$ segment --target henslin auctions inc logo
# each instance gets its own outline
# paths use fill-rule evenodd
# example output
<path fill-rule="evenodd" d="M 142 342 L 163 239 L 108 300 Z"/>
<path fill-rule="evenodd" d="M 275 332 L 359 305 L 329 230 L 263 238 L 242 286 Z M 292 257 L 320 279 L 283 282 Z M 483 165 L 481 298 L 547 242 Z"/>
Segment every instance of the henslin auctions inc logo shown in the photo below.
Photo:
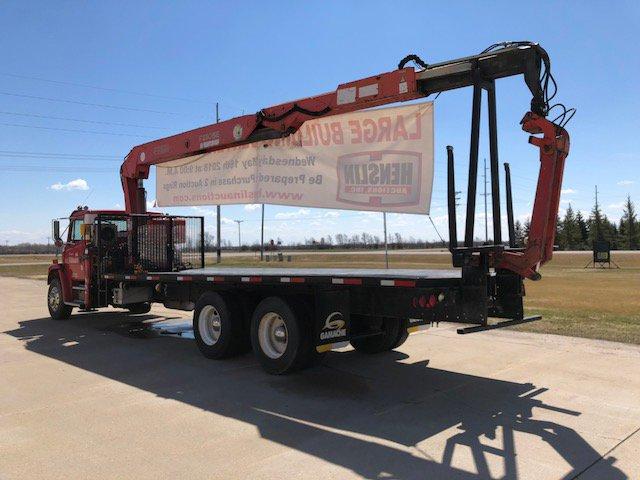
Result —
<path fill-rule="evenodd" d="M 344 155 L 338 158 L 337 166 L 338 170 L 338 185 L 337 200 L 348 204 L 372 207 L 392 207 L 414 205 L 418 204 L 420 197 L 420 186 L 422 153 L 413 151 L 386 151 L 361 152 Z"/>

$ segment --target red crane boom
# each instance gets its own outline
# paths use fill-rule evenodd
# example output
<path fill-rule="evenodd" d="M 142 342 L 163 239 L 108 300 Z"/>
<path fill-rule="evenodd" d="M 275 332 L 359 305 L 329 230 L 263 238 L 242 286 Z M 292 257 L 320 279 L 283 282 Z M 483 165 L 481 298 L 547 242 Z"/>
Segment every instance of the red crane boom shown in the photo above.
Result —
<path fill-rule="evenodd" d="M 435 93 L 470 86 L 493 89 L 495 79 L 522 74 L 532 95 L 531 110 L 522 121 L 523 130 L 542 137 L 531 136 L 529 141 L 540 149 L 540 170 L 528 242 L 523 251 L 497 250 L 490 255 L 491 266 L 507 269 L 531 279 L 539 279 L 538 267 L 550 259 L 552 254 L 564 163 L 569 149 L 569 136 L 562 126 L 545 119 L 552 107 L 548 104 L 553 96 L 548 94 L 548 85 L 556 86 L 550 73 L 550 64 L 547 52 L 537 44 L 529 42 L 512 42 L 492 46 L 481 54 L 429 65 L 413 54 L 402 60 L 396 70 L 338 85 L 334 91 L 265 108 L 252 115 L 245 115 L 157 140 L 134 147 L 124 160 L 121 169 L 121 176 L 127 213 L 146 213 L 146 202 L 143 180 L 148 178 L 150 166 L 197 154 L 228 148 L 241 144 L 287 136 L 297 131 L 306 120 L 426 97 Z M 417 70 L 405 65 L 413 60 L 423 68 Z M 566 125 L 567 115 L 561 115 L 561 119 Z"/>

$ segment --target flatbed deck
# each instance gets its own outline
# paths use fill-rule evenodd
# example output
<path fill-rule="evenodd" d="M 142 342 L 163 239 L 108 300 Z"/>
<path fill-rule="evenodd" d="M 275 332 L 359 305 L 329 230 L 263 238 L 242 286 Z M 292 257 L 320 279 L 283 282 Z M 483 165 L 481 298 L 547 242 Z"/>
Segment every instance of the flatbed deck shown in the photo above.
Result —
<path fill-rule="evenodd" d="M 344 269 L 322 268 L 259 268 L 207 267 L 196 269 L 190 269 L 177 272 L 157 272 L 141 274 L 104 274 L 103 278 L 110 280 L 123 281 L 179 281 L 229 283 L 295 283 L 378 286 L 451 286 L 459 284 L 461 280 L 461 271 L 452 269 Z"/>

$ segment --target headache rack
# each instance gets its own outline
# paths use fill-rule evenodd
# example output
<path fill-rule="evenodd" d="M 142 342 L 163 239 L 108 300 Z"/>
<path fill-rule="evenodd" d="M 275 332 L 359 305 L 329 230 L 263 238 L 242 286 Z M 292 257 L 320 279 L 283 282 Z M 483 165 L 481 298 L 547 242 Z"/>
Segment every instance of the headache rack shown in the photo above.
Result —
<path fill-rule="evenodd" d="M 111 273 L 139 274 L 147 272 L 176 272 L 187 269 L 204 268 L 205 261 L 204 250 L 204 217 L 174 216 L 159 214 L 98 214 L 94 223 L 95 233 L 94 249 L 97 248 L 96 277 L 99 282 L 104 274 Z"/>

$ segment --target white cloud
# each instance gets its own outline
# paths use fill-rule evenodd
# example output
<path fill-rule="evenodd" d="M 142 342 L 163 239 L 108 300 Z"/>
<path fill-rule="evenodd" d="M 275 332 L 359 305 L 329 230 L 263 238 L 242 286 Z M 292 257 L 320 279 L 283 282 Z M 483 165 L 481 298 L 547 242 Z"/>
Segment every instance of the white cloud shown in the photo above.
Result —
<path fill-rule="evenodd" d="M 156 199 L 152 199 L 154 200 L 147 200 L 146 203 L 146 207 L 148 210 L 157 207 L 157 203 Z"/>
<path fill-rule="evenodd" d="M 570 194 L 574 194 L 577 193 L 577 190 L 570 188 L 566 188 L 568 189 L 562 189 L 561 192 L 562 195 Z"/>
<path fill-rule="evenodd" d="M 618 182 L 617 181 L 617 185 L 622 186 L 627 186 L 631 185 L 635 183 L 635 181 L 629 180 L 623 180 Z"/>
<path fill-rule="evenodd" d="M 326 212 L 324 216 L 328 218 L 336 218 L 340 216 L 340 212 L 334 211 L 329 211 L 331 212 Z"/>
<path fill-rule="evenodd" d="M 217 216 L 217 209 L 213 208 L 205 208 L 198 206 L 191 206 L 190 208 L 196 212 L 200 215 L 205 216 L 209 215 L 214 217 Z"/>
<path fill-rule="evenodd" d="M 89 190 L 89 186 L 86 180 L 79 178 L 78 179 L 72 180 L 65 184 L 58 182 L 50 186 L 50 190 L 61 191 L 84 190 Z"/>
<path fill-rule="evenodd" d="M 244 210 L 247 211 L 254 211 L 260 208 L 261 206 L 261 204 L 247 204 L 244 206 Z"/>
<path fill-rule="evenodd" d="M 626 202 L 622 202 L 614 204 L 609 204 L 608 207 L 610 209 L 622 209 L 624 206 Z"/>
<path fill-rule="evenodd" d="M 276 214 L 275 217 L 277 219 L 285 219 L 300 218 L 306 216 L 310 213 L 310 210 L 305 208 L 301 208 L 296 211 L 288 212 L 281 212 Z"/>

